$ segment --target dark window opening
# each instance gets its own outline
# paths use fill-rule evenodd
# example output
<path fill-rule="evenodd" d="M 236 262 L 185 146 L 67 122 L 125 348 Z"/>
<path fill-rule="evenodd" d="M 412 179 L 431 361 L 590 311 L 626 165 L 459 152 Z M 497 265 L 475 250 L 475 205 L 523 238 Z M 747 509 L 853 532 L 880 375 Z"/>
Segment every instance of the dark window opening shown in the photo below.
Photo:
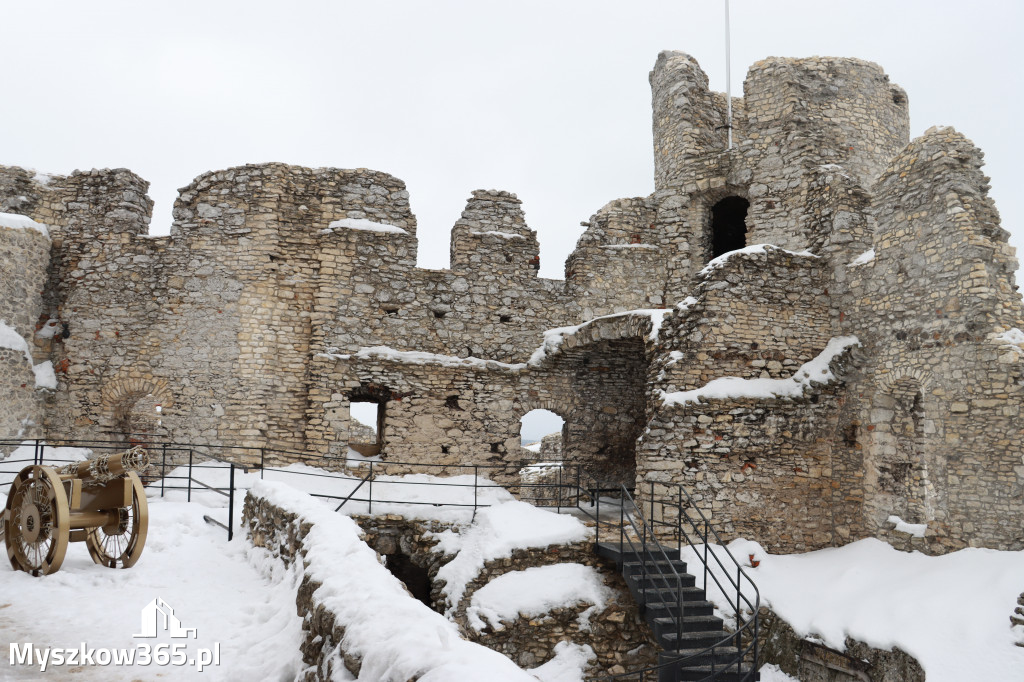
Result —
<path fill-rule="evenodd" d="M 441 319 L 445 317 L 446 313 L 446 311 L 438 310 L 434 310 L 433 312 L 433 316 L 438 319 Z"/>
<path fill-rule="evenodd" d="M 427 569 L 414 563 L 409 556 L 403 553 L 385 554 L 386 561 L 385 565 L 391 573 L 403 583 L 415 598 L 432 608 L 431 599 L 431 583 Z"/>
<path fill-rule="evenodd" d="M 383 307 L 383 311 L 387 314 L 391 316 L 397 316 L 399 312 L 399 307 Z"/>
<path fill-rule="evenodd" d="M 501 323 L 506 323 L 511 322 L 512 318 L 511 315 L 501 315 L 499 319 Z"/>
<path fill-rule="evenodd" d="M 501 444 L 500 442 L 490 443 L 490 449 L 491 453 L 498 453 L 500 452 L 499 448 Z"/>
<path fill-rule="evenodd" d="M 711 259 L 715 258 L 729 252 L 746 247 L 747 228 L 745 222 L 749 205 L 748 200 L 735 196 L 731 196 L 721 200 L 712 207 L 711 226 Z"/>
<path fill-rule="evenodd" d="M 450 446 L 443 446 L 445 445 L 441 446 L 441 450 L 442 454 L 449 454 L 450 452 Z"/>
<path fill-rule="evenodd" d="M 445 401 L 445 406 L 450 409 L 461 410 L 462 409 L 458 402 L 458 395 L 453 395 L 447 397 Z"/>

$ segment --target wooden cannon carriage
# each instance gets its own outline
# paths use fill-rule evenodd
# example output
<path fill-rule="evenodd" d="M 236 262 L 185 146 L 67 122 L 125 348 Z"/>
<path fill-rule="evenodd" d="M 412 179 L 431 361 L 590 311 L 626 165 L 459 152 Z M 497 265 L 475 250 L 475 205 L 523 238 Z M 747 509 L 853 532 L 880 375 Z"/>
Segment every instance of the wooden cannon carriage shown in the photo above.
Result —
<path fill-rule="evenodd" d="M 85 541 L 94 562 L 112 568 L 127 568 L 136 563 L 144 547 L 148 526 L 148 508 L 144 488 L 138 474 L 148 466 L 148 454 L 140 445 L 123 453 L 69 464 L 58 470 L 48 466 L 34 465 L 23 468 L 12 483 L 3 514 L 3 533 L 9 559 L 13 567 L 38 576 L 55 572 L 60 568 L 69 542 Z"/>

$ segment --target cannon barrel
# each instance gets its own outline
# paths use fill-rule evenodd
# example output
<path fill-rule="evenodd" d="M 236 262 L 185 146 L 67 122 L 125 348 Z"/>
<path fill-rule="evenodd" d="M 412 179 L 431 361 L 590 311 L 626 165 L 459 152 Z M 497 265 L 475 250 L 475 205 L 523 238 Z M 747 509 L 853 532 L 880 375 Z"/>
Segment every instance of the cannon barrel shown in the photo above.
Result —
<path fill-rule="evenodd" d="M 122 453 L 69 464 L 62 468 L 60 472 L 62 478 L 77 478 L 82 480 L 83 484 L 92 483 L 104 483 L 118 477 L 124 476 L 128 472 L 142 472 L 149 464 L 149 457 L 147 451 L 141 446 L 136 446 Z"/>

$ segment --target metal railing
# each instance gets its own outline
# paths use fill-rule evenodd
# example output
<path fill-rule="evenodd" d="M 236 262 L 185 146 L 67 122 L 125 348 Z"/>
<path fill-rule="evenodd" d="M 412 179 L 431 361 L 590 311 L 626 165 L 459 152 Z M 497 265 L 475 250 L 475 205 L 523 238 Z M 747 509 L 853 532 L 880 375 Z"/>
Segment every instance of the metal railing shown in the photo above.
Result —
<path fill-rule="evenodd" d="M 625 486 L 620 486 L 619 521 L 617 525 L 617 540 L 623 556 L 628 553 L 638 556 L 640 567 L 640 590 L 644 603 L 670 604 L 667 613 L 672 620 L 676 643 L 682 641 L 686 608 L 683 592 L 687 580 L 676 570 L 667 550 L 677 550 L 681 558 L 685 546 L 701 564 L 703 571 L 703 587 L 707 596 L 710 578 L 735 614 L 735 630 L 710 646 L 684 657 L 672 657 L 671 651 L 665 654 L 666 661 L 656 666 L 598 678 L 602 680 L 655 680 L 674 679 L 672 671 L 704 661 L 709 665 L 708 682 L 728 674 L 732 680 L 757 680 L 760 595 L 757 588 L 686 490 L 678 484 L 646 482 L 648 510 L 646 515 Z M 601 528 L 613 525 L 602 521 L 600 511 L 601 497 L 594 495 L 593 515 L 581 508 L 595 523 L 595 545 L 601 542 Z M 598 490 L 608 489 L 591 481 L 589 487 Z M 656 487 L 664 488 L 660 495 L 656 491 Z M 616 540 L 614 530 L 609 540 Z"/>
<path fill-rule="evenodd" d="M 713 581 L 735 614 L 736 630 L 703 651 L 639 670 L 598 678 L 604 680 L 661 680 L 687 662 L 711 658 L 710 681 L 727 672 L 739 680 L 753 679 L 758 653 L 760 593 L 683 486 L 650 482 L 646 486 L 647 514 L 624 485 L 602 483 L 586 475 L 578 464 L 525 462 L 500 465 L 446 465 L 361 459 L 317 458 L 305 453 L 267 448 L 152 442 L 145 444 L 150 453 L 151 465 L 159 472 L 142 477 L 160 497 L 182 490 L 190 503 L 194 492 L 210 492 L 227 498 L 227 523 L 204 514 L 204 520 L 227 531 L 229 541 L 233 539 L 235 495 L 239 488 L 235 472 L 285 478 L 297 476 L 336 480 L 333 485 L 352 485 L 352 490 L 308 493 L 318 498 L 337 501 L 336 511 L 352 503 L 366 503 L 366 514 L 372 514 L 374 505 L 422 505 L 471 509 L 474 519 L 478 509 L 493 504 L 482 493 L 496 489 L 508 490 L 538 506 L 577 510 L 595 523 L 595 543 L 600 543 L 603 529 L 611 532 L 610 538 L 641 557 L 641 583 L 645 600 L 652 593 L 660 601 L 675 600 L 675 609 L 667 609 L 674 622 L 677 643 L 681 638 L 686 603 L 682 598 L 684 578 L 677 572 L 666 550 L 687 548 L 702 563 L 704 589 Z M 96 452 L 125 450 L 125 441 L 50 439 L 0 441 L 0 452 L 21 452 L 21 457 L 0 459 L 0 475 L 18 473 L 20 465 L 58 464 L 75 460 L 62 456 L 61 448 L 83 448 Z M 418 486 L 466 491 L 465 500 L 457 497 L 432 501 L 401 492 Z M 601 519 L 602 493 L 618 498 L 618 523 Z M 267 461 L 299 461 L 323 470 L 305 471 L 267 465 Z M 524 481 L 520 473 L 527 467 L 547 470 L 550 480 Z M 215 469 L 228 472 L 227 484 L 217 485 L 200 479 Z M 717 654 L 727 649 L 736 653 L 728 662 L 716 664 Z M 398 477 L 408 473 L 431 475 L 431 481 Z M 454 482 L 460 471 L 472 480 Z M 665 566 L 666 571 L 651 572 L 651 565 Z M 743 675 L 742 662 L 751 663 Z M 0 484 L 0 495 L 10 485 Z"/>
<path fill-rule="evenodd" d="M 355 502 L 365 504 L 367 515 L 384 505 L 449 507 L 471 510 L 474 519 L 478 509 L 490 506 L 496 498 L 487 491 L 510 491 L 538 506 L 553 508 L 557 511 L 578 506 L 579 466 L 570 464 L 526 461 L 511 464 L 453 465 L 324 457 L 312 457 L 307 453 L 265 448 L 158 442 L 144 444 L 150 454 L 151 474 L 143 476 L 143 481 L 162 497 L 176 491 L 185 493 L 187 501 L 191 502 L 194 492 L 210 492 L 227 498 L 227 522 L 205 515 L 204 520 L 227 530 L 229 540 L 233 539 L 235 518 L 236 472 L 258 474 L 261 479 L 286 480 L 319 479 L 328 483 L 309 493 L 314 497 L 337 502 L 336 511 Z M 121 451 L 127 446 L 124 440 L 78 440 L 49 438 L 30 440 L 0 440 L 0 452 L 13 450 L 24 453 L 20 457 L 0 459 L 0 474 L 15 474 L 26 464 L 63 463 L 72 461 L 61 448 L 81 448 L 96 452 Z M 553 481 L 522 481 L 520 473 L 526 466 L 549 470 Z M 306 471 L 268 465 L 268 462 L 288 460 L 305 464 L 320 470 Z M 227 471 L 227 480 L 216 484 L 209 482 L 214 470 Z M 433 488 L 434 497 L 415 494 L 418 488 Z M 430 478 L 421 481 L 405 474 L 418 474 Z M 5 493 L 8 485 L 0 484 L 0 494 Z"/>

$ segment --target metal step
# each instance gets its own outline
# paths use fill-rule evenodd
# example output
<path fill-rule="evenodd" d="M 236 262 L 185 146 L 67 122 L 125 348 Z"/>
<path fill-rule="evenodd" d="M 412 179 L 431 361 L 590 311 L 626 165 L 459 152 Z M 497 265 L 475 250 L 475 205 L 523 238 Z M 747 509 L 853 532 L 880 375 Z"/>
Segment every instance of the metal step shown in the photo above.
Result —
<path fill-rule="evenodd" d="M 645 575 L 639 574 L 627 577 L 626 580 L 638 590 L 646 588 L 650 589 L 669 590 L 673 590 L 679 587 L 686 588 L 695 587 L 695 576 L 688 574 L 681 574 L 677 576 L 670 574 L 659 574 L 649 573 Z"/>
<path fill-rule="evenodd" d="M 670 559 L 667 561 L 663 559 L 659 559 L 656 561 L 628 561 L 623 563 L 622 568 L 622 572 L 624 576 L 629 576 L 646 572 L 651 573 L 671 573 L 673 569 L 677 573 L 681 574 L 686 573 L 687 563 L 678 559 Z"/>
<path fill-rule="evenodd" d="M 721 647 L 730 659 L 738 654 L 735 645 L 735 636 L 726 632 L 722 629 L 716 630 L 692 631 L 678 633 L 673 630 L 665 632 L 657 637 L 657 641 L 667 652 L 676 651 L 696 651 L 717 645 L 721 642 Z"/>
<path fill-rule="evenodd" d="M 602 557 L 615 560 L 620 565 L 625 562 L 635 562 L 643 559 L 643 554 L 650 556 L 655 553 L 658 558 L 680 559 L 679 549 L 659 548 L 651 543 L 647 544 L 648 549 L 642 553 L 636 551 L 642 546 L 638 543 L 631 546 L 628 542 L 621 545 L 618 543 L 602 542 L 595 545 L 595 552 Z"/>
<path fill-rule="evenodd" d="M 652 628 L 656 636 L 664 632 L 675 631 L 678 622 L 684 632 L 716 630 L 721 630 L 724 626 L 722 618 L 712 615 L 687 615 L 678 621 L 677 619 L 669 617 L 661 617 L 653 619 Z"/>
<path fill-rule="evenodd" d="M 708 680 L 714 680 L 714 682 L 759 682 L 760 674 L 748 665 L 741 666 L 739 672 L 734 665 L 723 672 L 722 666 L 717 666 L 713 669 L 711 665 L 700 665 L 673 670 L 671 668 L 659 671 L 658 682 L 700 682 Z"/>
<path fill-rule="evenodd" d="M 679 616 L 679 611 L 678 605 L 675 601 L 671 602 L 665 602 L 651 601 L 641 606 L 647 616 L 649 621 L 664 617 Z M 710 601 L 704 600 L 685 601 L 683 605 L 683 611 L 685 616 L 709 616 L 714 614 L 714 606 Z"/>

